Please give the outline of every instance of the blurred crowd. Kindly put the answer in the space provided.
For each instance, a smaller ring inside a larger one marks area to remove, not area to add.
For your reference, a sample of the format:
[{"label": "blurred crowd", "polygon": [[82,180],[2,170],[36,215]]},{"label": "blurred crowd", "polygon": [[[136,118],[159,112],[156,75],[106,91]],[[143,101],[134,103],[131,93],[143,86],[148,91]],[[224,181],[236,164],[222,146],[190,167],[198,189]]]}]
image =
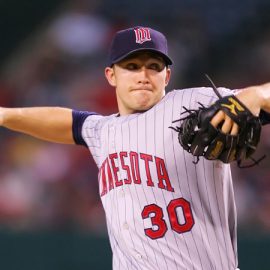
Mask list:
[{"label": "blurred crowd", "polygon": [[[270,25],[265,23],[267,1],[246,1],[245,9],[234,1],[227,1],[220,9],[213,3],[201,5],[199,1],[190,1],[185,5],[173,0],[171,9],[160,0],[155,1],[155,6],[140,1],[128,4],[124,1],[73,0],[58,9],[46,22],[41,24],[39,30],[28,36],[1,68],[0,79],[0,106],[14,107],[33,106],[62,106],[82,110],[96,111],[102,114],[110,114],[116,112],[115,93],[105,80],[103,72],[107,59],[107,50],[112,36],[116,30],[140,24],[152,26],[166,33],[169,41],[170,54],[174,60],[173,77],[168,89],[209,85],[203,74],[209,73],[217,84],[231,88],[238,88],[252,84],[269,81],[270,59]],[[86,148],[47,143],[3,129],[1,129],[0,136],[1,145],[0,166],[0,227],[6,227],[16,230],[25,230],[62,229],[69,228],[97,232],[102,234],[106,231],[104,214],[98,194],[97,177],[97,170],[91,157]],[[234,163],[233,171],[240,229],[245,230],[256,227],[270,233],[270,159],[268,155],[260,164],[249,169],[239,169]],[[261,145],[256,155],[268,154],[270,147],[270,130],[267,126],[263,131]]]}]

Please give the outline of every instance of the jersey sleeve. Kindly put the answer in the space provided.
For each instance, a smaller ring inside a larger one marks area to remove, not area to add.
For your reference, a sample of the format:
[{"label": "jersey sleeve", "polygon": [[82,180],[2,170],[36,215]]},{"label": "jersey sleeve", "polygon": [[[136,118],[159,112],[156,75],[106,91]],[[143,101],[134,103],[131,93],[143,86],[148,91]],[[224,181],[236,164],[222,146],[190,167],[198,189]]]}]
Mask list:
[{"label": "jersey sleeve", "polygon": [[96,115],[97,114],[93,112],[81,111],[73,110],[72,113],[72,130],[74,142],[79,145],[82,145],[87,146],[87,145],[82,135],[82,127],[84,122],[87,117],[92,115]]}]

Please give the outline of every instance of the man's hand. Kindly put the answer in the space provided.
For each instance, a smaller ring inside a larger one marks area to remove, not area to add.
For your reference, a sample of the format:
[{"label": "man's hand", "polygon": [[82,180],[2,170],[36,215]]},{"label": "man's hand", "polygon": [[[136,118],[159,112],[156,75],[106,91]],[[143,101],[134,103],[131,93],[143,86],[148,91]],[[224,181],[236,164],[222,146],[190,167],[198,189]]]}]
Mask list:
[{"label": "man's hand", "polygon": [[[262,108],[265,111],[270,113],[270,82],[262,85],[257,86],[253,86],[241,89],[237,92],[236,96],[249,110],[254,116],[258,116]],[[222,122],[221,130],[223,133],[228,134],[235,135],[239,133],[239,128],[237,124],[233,122],[231,118],[222,111],[220,111],[212,118],[211,123],[214,127],[218,127]]]},{"label": "man's hand", "polygon": [[3,126],[4,126],[5,118],[5,114],[8,112],[9,108],[1,107],[0,108],[0,127]]},{"label": "man's hand", "polygon": [[260,110],[264,104],[264,100],[261,95],[260,88],[248,88],[238,92],[237,95],[232,95],[221,97],[213,104],[208,107],[202,106],[195,110],[186,110],[187,116],[183,117],[180,126],[174,129],[179,132],[178,137],[179,142],[183,148],[196,157],[202,156],[210,160],[220,160],[225,163],[229,163],[236,160],[240,167],[242,162],[250,157],[255,151],[260,140],[261,126],[261,122],[259,116]]},{"label": "man's hand", "polygon": [[0,126],[4,125],[3,124],[4,118],[3,112],[4,108],[0,107]]},{"label": "man's hand", "polygon": [[211,122],[212,126],[214,126],[216,129],[219,125],[219,124],[223,123],[221,127],[221,131],[226,134],[237,135],[239,130],[239,126],[226,114],[222,111],[221,110],[212,118]]}]

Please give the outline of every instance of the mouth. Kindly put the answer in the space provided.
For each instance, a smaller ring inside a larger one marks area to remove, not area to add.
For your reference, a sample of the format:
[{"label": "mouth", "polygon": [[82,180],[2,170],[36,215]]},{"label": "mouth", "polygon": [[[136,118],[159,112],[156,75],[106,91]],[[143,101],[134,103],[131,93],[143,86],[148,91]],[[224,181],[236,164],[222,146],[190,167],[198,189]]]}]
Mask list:
[{"label": "mouth", "polygon": [[151,91],[152,93],[153,90],[151,88],[147,87],[141,87],[137,88],[134,88],[130,91]]}]

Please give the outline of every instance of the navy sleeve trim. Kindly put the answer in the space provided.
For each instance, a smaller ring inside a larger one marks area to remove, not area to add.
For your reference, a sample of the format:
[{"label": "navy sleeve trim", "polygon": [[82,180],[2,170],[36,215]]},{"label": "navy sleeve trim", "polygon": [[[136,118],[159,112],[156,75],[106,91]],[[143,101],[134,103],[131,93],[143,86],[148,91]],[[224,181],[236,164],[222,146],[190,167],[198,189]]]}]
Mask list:
[{"label": "navy sleeve trim", "polygon": [[262,125],[270,124],[270,113],[266,112],[263,110],[261,110],[260,113],[259,117],[261,121]]},{"label": "navy sleeve trim", "polygon": [[79,145],[83,145],[87,147],[87,145],[84,140],[82,136],[82,127],[85,120],[88,116],[92,115],[96,115],[96,113],[92,112],[82,111],[72,110],[72,121],[73,119],[72,126],[73,138],[75,143]]}]

